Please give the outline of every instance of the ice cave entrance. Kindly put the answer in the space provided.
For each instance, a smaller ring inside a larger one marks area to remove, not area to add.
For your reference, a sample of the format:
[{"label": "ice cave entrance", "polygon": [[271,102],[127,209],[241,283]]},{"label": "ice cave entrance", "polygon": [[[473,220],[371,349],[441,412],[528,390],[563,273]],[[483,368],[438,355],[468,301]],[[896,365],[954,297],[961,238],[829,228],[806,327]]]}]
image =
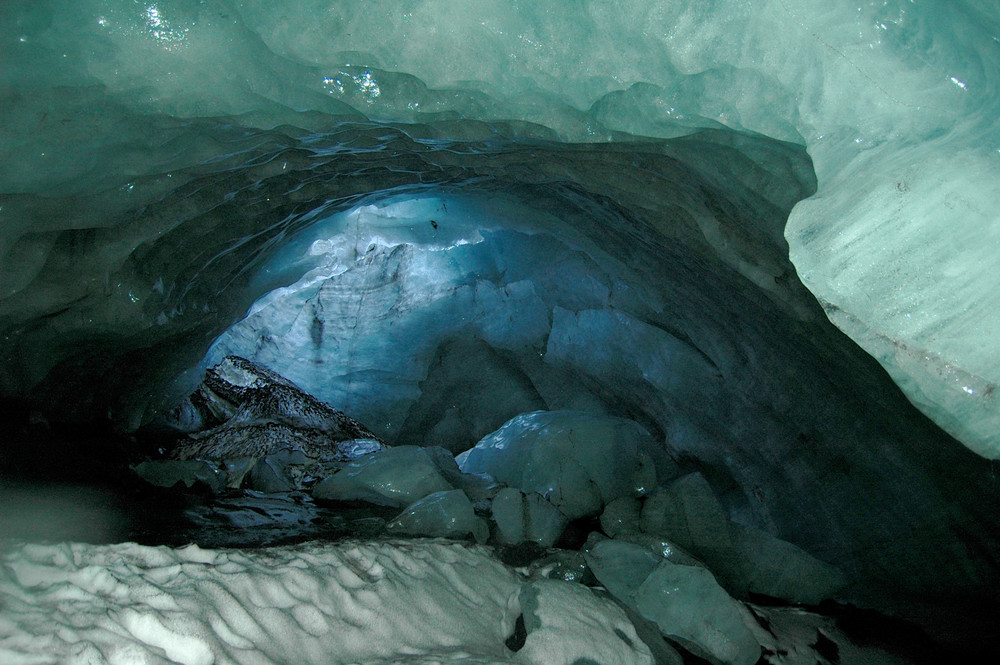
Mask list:
[{"label": "ice cave entrance", "polygon": [[460,453],[516,414],[557,405],[604,412],[607,408],[586,389],[543,376],[546,355],[564,353],[550,344],[554,316],[570,310],[615,308],[611,301],[616,273],[611,259],[564,221],[507,196],[412,192],[385,195],[317,220],[288,241],[257,274],[251,289],[267,292],[254,302],[247,315],[216,339],[195,374],[231,355],[239,355],[282,374],[307,392],[363,420],[388,442],[443,445]]}]

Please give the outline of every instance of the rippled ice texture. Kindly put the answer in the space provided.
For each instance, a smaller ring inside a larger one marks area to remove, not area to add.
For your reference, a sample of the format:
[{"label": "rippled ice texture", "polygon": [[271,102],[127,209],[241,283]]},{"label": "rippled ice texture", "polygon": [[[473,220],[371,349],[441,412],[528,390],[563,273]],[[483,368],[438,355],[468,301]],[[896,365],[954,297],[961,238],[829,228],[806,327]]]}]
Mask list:
[{"label": "rippled ice texture", "polygon": [[[4,663],[179,663],[185,665],[299,663],[541,663],[557,665],[588,657],[609,665],[652,664],[650,654],[620,607],[584,588],[546,580],[530,583],[476,547],[437,541],[319,544],[248,551],[111,545],[21,545],[3,552],[0,582],[0,658]],[[504,645],[522,611],[531,630],[516,655]],[[535,601],[522,608],[520,598],[525,593]]]}]

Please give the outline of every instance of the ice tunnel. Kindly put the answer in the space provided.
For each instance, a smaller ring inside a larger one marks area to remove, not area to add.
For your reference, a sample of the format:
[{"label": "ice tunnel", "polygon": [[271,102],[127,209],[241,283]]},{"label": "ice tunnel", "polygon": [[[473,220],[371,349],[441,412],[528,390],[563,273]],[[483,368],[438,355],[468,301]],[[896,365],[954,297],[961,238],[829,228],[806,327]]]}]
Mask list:
[{"label": "ice tunnel", "polygon": [[[4,436],[0,437],[0,656],[37,662],[209,662],[601,662],[933,662],[941,656],[986,660],[1000,654],[1000,487],[993,461],[1000,456],[997,354],[1000,172],[1000,11],[989,1],[891,0],[836,5],[815,1],[455,3],[451,2],[49,1],[0,8],[0,392]],[[306,445],[205,461],[194,454],[161,460],[178,441],[237,441],[313,425],[337,421]],[[305,399],[275,422],[220,397],[219,378],[238,394],[252,377]],[[346,427],[355,458],[283,486],[280,471]],[[576,438],[501,464],[489,456],[525,449],[536,432],[577,431]],[[380,456],[397,459],[378,481],[411,493],[390,499],[357,490]],[[544,544],[531,566],[505,557],[519,539]],[[278,544],[241,538],[269,520],[286,536]],[[135,475],[162,462],[169,480],[153,490]],[[699,616],[726,638],[705,637],[684,621]],[[544,577],[578,564],[583,585]],[[170,487],[183,473],[199,474],[195,488]],[[677,587],[698,599],[671,601],[664,589]],[[251,629],[239,614],[282,630]],[[427,609],[417,623],[400,602]],[[599,445],[580,428],[611,434]]]}]

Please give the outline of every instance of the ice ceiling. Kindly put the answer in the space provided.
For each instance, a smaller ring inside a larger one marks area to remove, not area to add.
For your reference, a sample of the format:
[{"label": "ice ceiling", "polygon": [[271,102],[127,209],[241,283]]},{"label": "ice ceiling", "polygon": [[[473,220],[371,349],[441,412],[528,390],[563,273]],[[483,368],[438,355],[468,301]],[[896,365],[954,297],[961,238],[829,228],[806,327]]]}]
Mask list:
[{"label": "ice ceiling", "polygon": [[997,355],[1000,170],[1000,22],[994,2],[977,1],[456,3],[440,1],[156,2],[75,0],[0,8],[0,140],[5,158],[0,163],[0,391],[30,400],[54,420],[110,419],[126,430],[154,421],[197,381],[202,367],[231,351],[251,357],[370,424],[392,441],[468,445],[515,414],[540,408],[576,408],[624,415],[645,424],[678,453],[700,461],[727,498],[727,508],[824,556],[844,557],[855,578],[917,594],[932,584],[973,591],[987,576],[990,508],[997,487],[984,464],[916,414],[869,358],[827,322],[828,318],[881,364],[913,404],[979,456],[1000,458]]},{"label": "ice ceiling", "polygon": [[[6,393],[28,394],[59,364],[79,365],[81,356],[184,344],[180,331],[211,337],[223,321],[239,317],[252,297],[238,283],[317,208],[423,183],[498,189],[517,183],[575,182],[559,162],[587,142],[589,156],[616,153],[636,136],[670,138],[708,128],[764,136],[806,147],[815,169],[819,191],[794,207],[784,230],[798,274],[836,324],[879,360],[915,404],[973,450],[990,458],[1000,455],[994,388],[1000,369],[989,342],[998,327],[997,252],[997,20],[990,2],[742,3],[644,2],[522,5],[432,2],[301,3],[279,8],[263,2],[121,2],[43,2],[4,10],[2,213],[3,387]],[[605,179],[641,182],[648,168],[642,163],[615,165]],[[702,224],[700,233],[723,254],[751,253]],[[523,156],[517,168],[494,166],[493,153]],[[560,157],[543,164],[530,150],[543,144]],[[122,406],[134,422],[141,405]],[[777,181],[773,189],[797,190]]]}]

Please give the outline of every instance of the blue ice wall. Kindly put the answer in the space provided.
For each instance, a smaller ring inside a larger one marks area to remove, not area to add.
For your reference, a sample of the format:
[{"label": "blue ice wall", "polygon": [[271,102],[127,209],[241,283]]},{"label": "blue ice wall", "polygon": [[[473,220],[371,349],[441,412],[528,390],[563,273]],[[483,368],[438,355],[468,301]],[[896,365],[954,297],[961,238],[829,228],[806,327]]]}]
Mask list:
[{"label": "blue ice wall", "polygon": [[[851,574],[857,596],[913,609],[913,598],[946,593],[996,604],[996,481],[987,464],[918,416],[875,364],[829,324],[828,317],[882,364],[912,402],[981,456],[998,457],[999,292],[998,10],[994,2],[889,0],[846,4],[809,0],[602,2],[240,2],[77,0],[4,3],[0,15],[0,396],[25,399],[52,419],[112,419],[126,431],[157,419],[196,381],[211,349],[244,348],[384,424],[393,435],[472,436],[475,415],[561,404],[638,418],[677,454],[702,464],[731,513],[835,561]],[[268,316],[282,294],[304,306],[340,302],[357,326],[340,329],[307,308],[295,319]],[[491,368],[493,379],[461,392],[466,358]],[[265,334],[300,342],[293,360],[270,351]],[[363,302],[349,286],[379,285],[394,297]],[[490,400],[482,386],[513,384],[517,390]],[[460,219],[438,207],[470,205]],[[353,344],[343,356],[315,351]],[[389,320],[410,329],[389,334]]]},{"label": "blue ice wall", "polygon": [[[123,300],[114,316],[129,319],[128,304],[149,288],[113,277],[136,248],[174,227],[183,212],[137,223],[130,212],[161,200],[196,176],[247,163],[248,150],[278,170],[277,154],[294,143],[273,132],[287,125],[315,132],[345,118],[434,126],[420,140],[526,136],[562,141],[608,143],[634,135],[667,138],[710,127],[752,132],[805,146],[815,166],[819,191],[792,211],[786,230],[793,262],[832,320],[881,362],[914,403],[979,454],[998,456],[999,413],[994,395],[1000,364],[991,342],[1000,326],[998,228],[998,20],[996,3],[895,0],[847,4],[812,1],[459,3],[442,1],[304,2],[91,1],[14,3],[0,13],[3,159],[0,174],[5,199],[0,214],[2,325],[8,331],[96,292]],[[18,392],[37,384],[51,364],[38,358],[3,373],[3,384]],[[66,232],[88,232],[101,249],[75,242],[65,261],[59,239]],[[189,211],[208,204],[186,196]]]}]

